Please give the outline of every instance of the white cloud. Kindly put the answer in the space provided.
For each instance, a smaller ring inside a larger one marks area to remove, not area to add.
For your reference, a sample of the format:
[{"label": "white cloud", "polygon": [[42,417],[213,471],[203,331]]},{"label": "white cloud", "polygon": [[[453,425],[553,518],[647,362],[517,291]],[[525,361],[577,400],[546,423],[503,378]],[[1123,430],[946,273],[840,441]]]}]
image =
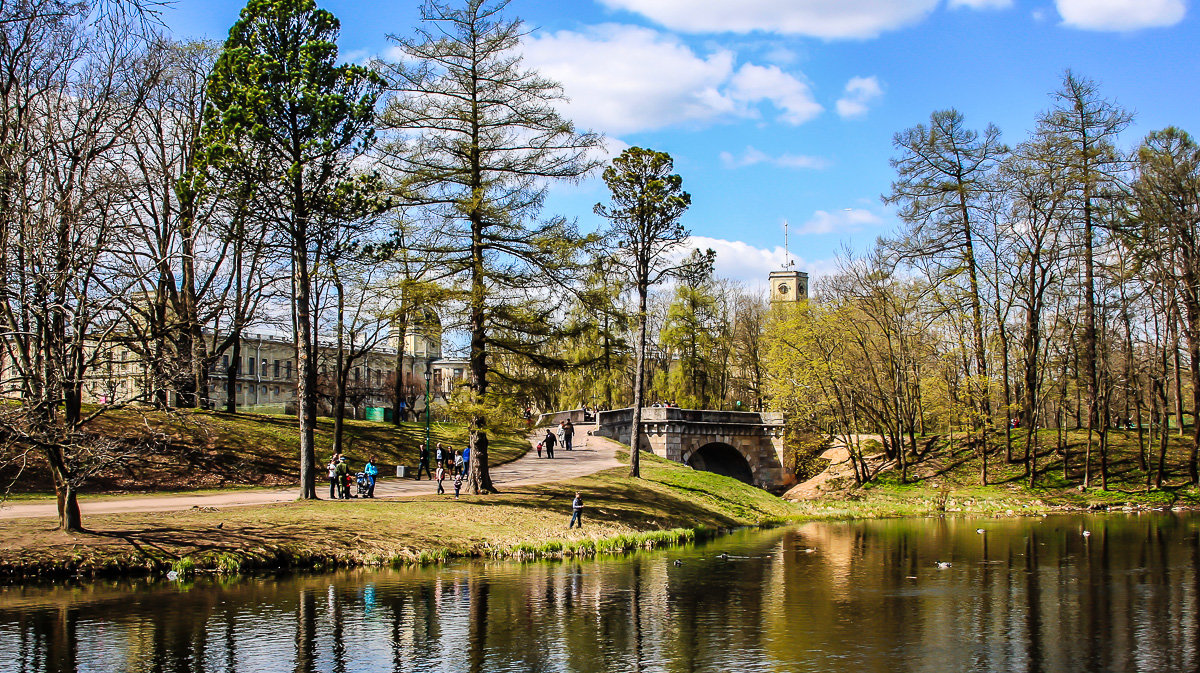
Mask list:
[{"label": "white cloud", "polygon": [[839,115],[844,118],[856,117],[865,115],[871,102],[883,95],[883,91],[876,77],[856,77],[851,78],[845,86],[843,96],[836,102],[836,108]]},{"label": "white cloud", "polygon": [[761,104],[768,101],[780,112],[779,120],[798,125],[821,112],[806,83],[776,66],[743,65],[735,70],[736,53],[719,47],[705,55],[699,54],[676,38],[644,27],[609,24],[592,27],[585,33],[566,31],[530,35],[522,45],[526,64],[545,76],[561,83],[569,100],[562,112],[582,127],[615,134],[643,131],[678,125],[711,123],[725,117],[762,117]]},{"label": "white cloud", "polygon": [[763,32],[790,35],[799,35],[830,39],[841,38],[868,38],[918,22],[937,7],[939,0],[701,0],[600,0],[606,6],[640,14],[672,30],[695,33],[738,33]]},{"label": "white cloud", "polygon": [[812,169],[820,170],[828,167],[830,162],[822,157],[803,155],[797,155],[785,153],[777,156],[771,156],[749,145],[740,156],[735,156],[729,152],[720,152],[720,159],[723,166],[730,169],[736,169],[764,163],[781,168]]},{"label": "white cloud", "polygon": [[819,210],[815,211],[812,217],[797,229],[798,234],[815,235],[837,233],[849,233],[857,231],[867,225],[877,225],[883,222],[881,218],[868,210],[847,208],[840,211],[830,212]]},{"label": "white cloud", "polygon": [[740,103],[751,104],[767,99],[783,112],[780,119],[794,125],[802,124],[820,114],[823,108],[816,103],[807,84],[784,72],[777,65],[761,66],[746,63],[739,69],[730,82],[729,91],[732,98]]},{"label": "white cloud", "polygon": [[1012,0],[949,0],[949,6],[953,8],[962,7],[979,10],[992,9],[1004,9],[1012,6]]},{"label": "white cloud", "polygon": [[[765,288],[769,272],[782,269],[787,257],[783,247],[759,248],[743,242],[700,236],[692,236],[685,247],[681,249],[680,258],[687,256],[693,248],[714,249],[716,256],[714,273],[717,277],[729,279]],[[835,273],[838,266],[837,258],[810,260],[798,255],[793,250],[790,255],[795,264],[795,269],[809,273],[811,277]]]},{"label": "white cloud", "polygon": [[1186,4],[1184,0],[1056,0],[1056,5],[1065,25],[1086,30],[1117,31],[1129,31],[1145,28],[1171,26],[1181,21],[1186,13]]}]

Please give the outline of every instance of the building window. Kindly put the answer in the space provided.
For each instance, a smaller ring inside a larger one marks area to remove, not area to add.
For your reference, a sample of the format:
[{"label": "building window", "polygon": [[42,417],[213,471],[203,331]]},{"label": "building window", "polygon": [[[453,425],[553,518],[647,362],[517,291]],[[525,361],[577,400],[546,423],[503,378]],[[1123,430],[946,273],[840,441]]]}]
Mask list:
[{"label": "building window", "polygon": [[275,385],[273,392],[276,396],[280,395],[280,387],[276,386]]},{"label": "building window", "polygon": [[255,375],[255,360],[251,357],[247,357],[247,374],[251,376]]},{"label": "building window", "polygon": [[264,384],[260,389],[261,394],[265,395],[267,392],[267,388]]},{"label": "building window", "polygon": [[222,367],[224,370],[228,370],[229,364],[229,357],[228,355],[224,355],[223,357],[222,355]]},{"label": "building window", "polygon": [[292,361],[289,360],[285,362],[285,377],[288,381],[292,379]]},{"label": "building window", "polygon": [[281,368],[281,364],[280,360],[276,359],[273,364],[273,375],[275,379],[280,378]]},{"label": "building window", "polygon": [[262,377],[268,376],[268,362],[266,359],[262,359],[261,366],[259,370]]}]

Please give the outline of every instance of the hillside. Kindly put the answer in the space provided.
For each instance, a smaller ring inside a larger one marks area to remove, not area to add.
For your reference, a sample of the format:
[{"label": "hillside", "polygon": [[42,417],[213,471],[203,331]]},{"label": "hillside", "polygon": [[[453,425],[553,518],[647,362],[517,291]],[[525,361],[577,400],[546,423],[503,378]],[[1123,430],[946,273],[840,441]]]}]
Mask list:
[{"label": "hillside", "polygon": [[[83,489],[85,493],[112,492],[142,492],[247,486],[273,486],[299,483],[299,432],[297,419],[289,416],[199,411],[177,411],[166,413],[142,409],[122,409],[107,413],[91,423],[91,429],[136,447],[134,456],[117,469],[108,470]],[[415,466],[425,432],[423,423],[406,423],[396,426],[379,422],[347,420],[344,427],[346,452],[353,466],[361,466],[369,456],[375,456],[382,472],[393,473],[395,464]],[[45,492],[52,489],[47,468],[38,455],[31,453],[32,460],[13,486],[13,493]],[[522,435],[492,433],[490,447],[492,465],[513,460],[529,449]],[[431,425],[431,442],[444,442],[460,450],[466,445],[466,428],[457,425],[436,423]],[[328,459],[333,446],[333,419],[319,418],[316,431],[317,459],[321,466]],[[10,464],[0,474],[6,483],[13,478],[14,466]]]},{"label": "hillside", "polygon": [[785,498],[806,503],[806,510],[817,509],[828,515],[833,508],[851,516],[918,515],[942,512],[1022,512],[1061,508],[1200,507],[1200,493],[1188,483],[1187,461],[1191,451],[1190,439],[1171,431],[1164,457],[1162,488],[1152,487],[1157,476],[1158,446],[1151,447],[1148,436],[1140,448],[1136,430],[1110,430],[1109,437],[1107,490],[1100,479],[1101,456],[1094,440],[1091,455],[1091,478],[1088,488],[1082,487],[1088,439],[1086,430],[1065,430],[1061,451],[1057,429],[1038,432],[1037,479],[1032,487],[1028,484],[1023,463],[1026,436],[1022,430],[1012,432],[1013,462],[1006,461],[1003,435],[991,438],[998,448],[988,456],[988,486],[981,485],[982,458],[958,437],[952,442],[948,435],[927,435],[917,438],[919,455],[909,457],[908,482],[903,482],[895,462],[885,461],[878,441],[866,440],[863,448],[875,477],[865,485],[856,487],[844,447],[836,447],[822,454],[829,465],[823,473],[791,490]]}]

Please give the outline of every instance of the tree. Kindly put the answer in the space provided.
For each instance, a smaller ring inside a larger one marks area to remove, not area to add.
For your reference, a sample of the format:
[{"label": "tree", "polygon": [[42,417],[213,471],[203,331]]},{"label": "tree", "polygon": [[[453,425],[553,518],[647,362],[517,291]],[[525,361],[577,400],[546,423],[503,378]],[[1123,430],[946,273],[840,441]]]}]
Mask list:
[{"label": "tree", "polygon": [[[1024,311],[1024,323],[1020,341],[1023,397],[1020,416],[1025,427],[1025,456],[1026,474],[1031,487],[1036,477],[1037,437],[1036,429],[1042,420],[1039,411],[1046,372],[1044,351],[1053,328],[1048,329],[1043,318],[1050,300],[1048,294],[1067,274],[1063,268],[1069,256],[1064,254],[1072,243],[1063,226],[1067,189],[1065,170],[1056,164],[1049,147],[1035,139],[1019,146],[1005,161],[1001,170],[1003,185],[1008,195],[1008,212],[1004,214],[1003,236],[1009,240],[1006,248],[1009,254],[1004,263],[1012,276],[1011,287],[1015,304]],[[1001,273],[1001,264],[997,264],[996,273]]]},{"label": "tree", "polygon": [[379,209],[378,182],[372,174],[355,174],[353,161],[368,149],[373,139],[374,107],[380,83],[378,76],[360,65],[336,65],[339,22],[330,12],[317,9],[313,0],[250,0],[232,29],[208,81],[209,104],[205,112],[205,128],[209,146],[203,160],[224,166],[265,165],[268,179],[256,187],[255,201],[271,221],[272,231],[291,257],[292,314],[299,372],[297,397],[299,402],[301,499],[316,498],[314,434],[317,396],[317,339],[312,297],[314,268],[322,264],[329,244],[339,230]]},{"label": "tree", "polygon": [[[1200,410],[1200,335],[1200,145],[1186,132],[1173,127],[1149,133],[1138,152],[1138,176],[1132,186],[1136,209],[1134,218],[1141,239],[1145,244],[1141,252],[1156,257],[1179,279],[1178,294],[1185,308],[1183,328],[1187,341],[1192,387],[1193,410]],[[1200,445],[1200,423],[1193,423],[1193,442],[1188,466],[1191,483],[1200,485],[1200,470],[1197,463],[1197,449]],[[1177,418],[1182,428],[1182,414]]]},{"label": "tree", "polygon": [[696,248],[684,262],[686,270],[680,273],[673,301],[669,307],[661,336],[662,345],[678,356],[675,360],[676,367],[672,375],[673,400],[691,408],[713,408],[713,383],[727,363],[713,356],[721,344],[728,341],[720,339],[719,307],[712,275],[711,249],[707,255]]},{"label": "tree", "polygon": [[647,317],[647,296],[651,287],[686,268],[686,262],[679,262],[676,254],[689,238],[689,230],[679,221],[691,202],[691,196],[682,189],[682,178],[673,172],[673,160],[668,154],[633,146],[621,153],[602,174],[610,193],[610,205],[596,204],[595,212],[610,221],[610,234],[618,252],[614,260],[626,273],[638,299],[636,317],[637,325],[632,427],[630,440],[631,454],[631,477],[640,477],[640,444],[641,412],[644,402]]},{"label": "tree", "polygon": [[1007,151],[1000,139],[1000,129],[990,124],[982,134],[966,128],[964,116],[955,109],[933,112],[928,128],[922,123],[896,134],[893,145],[901,153],[890,162],[897,172],[897,179],[883,202],[900,205],[899,216],[909,227],[904,237],[892,244],[904,257],[926,263],[932,282],[939,284],[956,277],[959,269],[965,269],[967,277],[966,298],[971,310],[970,326],[975,368],[966,372],[972,382],[971,397],[985,420],[990,414],[988,372],[978,266],[975,249],[977,213],[994,187],[989,179],[992,170]]},{"label": "tree", "polygon": [[[1053,95],[1055,106],[1038,118],[1038,134],[1052,149],[1056,161],[1067,168],[1071,185],[1069,193],[1072,220],[1081,233],[1083,252],[1084,329],[1083,336],[1085,379],[1087,395],[1089,439],[1088,450],[1090,454],[1092,432],[1099,429],[1102,452],[1106,443],[1106,426],[1100,423],[1097,372],[1098,355],[1095,258],[1099,226],[1105,219],[1105,211],[1116,192],[1116,174],[1123,169],[1125,161],[1115,146],[1116,137],[1132,120],[1132,115],[1111,101],[1100,97],[1098,87],[1091,79],[1078,77],[1069,70],[1064,74],[1061,86]],[[1090,469],[1084,476],[1084,486],[1090,486]]]},{"label": "tree", "polygon": [[56,491],[60,529],[83,530],[77,494],[91,476],[125,460],[137,448],[91,429],[89,424],[108,410],[137,399],[136,391],[118,391],[120,398],[103,398],[95,409],[83,408],[88,388],[105,370],[118,335],[129,326],[125,303],[139,279],[123,272],[123,260],[112,253],[127,238],[130,138],[135,119],[161,74],[161,63],[142,36],[139,16],[78,3],[0,3],[0,202],[0,333],[3,337],[4,396],[18,399],[0,410],[0,442],[32,448],[47,461]]},{"label": "tree", "polygon": [[[423,24],[411,38],[390,36],[405,57],[401,62],[384,66],[393,95],[384,112],[384,125],[395,133],[386,155],[405,181],[397,186],[435,218],[445,242],[438,252],[457,282],[470,335],[469,356],[474,408],[488,403],[493,374],[489,356],[506,354],[537,359],[537,343],[529,344],[527,336],[543,342],[556,338],[551,321],[558,304],[544,299],[569,287],[576,272],[575,258],[581,239],[572,224],[560,218],[538,221],[548,181],[578,179],[598,165],[591,155],[601,141],[594,133],[580,133],[553,109],[562,96],[558,85],[525,68],[518,53],[522,22],[501,17],[508,0],[467,0],[459,6],[431,0],[421,8]],[[471,458],[467,486],[471,493],[494,492],[488,468],[486,416],[472,413],[470,424]]]}]

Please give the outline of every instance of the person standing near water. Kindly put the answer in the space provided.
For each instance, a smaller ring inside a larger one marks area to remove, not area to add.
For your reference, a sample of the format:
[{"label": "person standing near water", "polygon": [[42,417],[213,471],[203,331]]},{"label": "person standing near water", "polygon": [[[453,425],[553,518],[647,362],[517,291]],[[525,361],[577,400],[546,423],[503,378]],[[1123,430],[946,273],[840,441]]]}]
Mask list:
[{"label": "person standing near water", "polygon": [[580,492],[576,492],[572,504],[572,515],[568,526],[569,530],[577,524],[579,528],[582,528],[582,520],[583,502]]}]

